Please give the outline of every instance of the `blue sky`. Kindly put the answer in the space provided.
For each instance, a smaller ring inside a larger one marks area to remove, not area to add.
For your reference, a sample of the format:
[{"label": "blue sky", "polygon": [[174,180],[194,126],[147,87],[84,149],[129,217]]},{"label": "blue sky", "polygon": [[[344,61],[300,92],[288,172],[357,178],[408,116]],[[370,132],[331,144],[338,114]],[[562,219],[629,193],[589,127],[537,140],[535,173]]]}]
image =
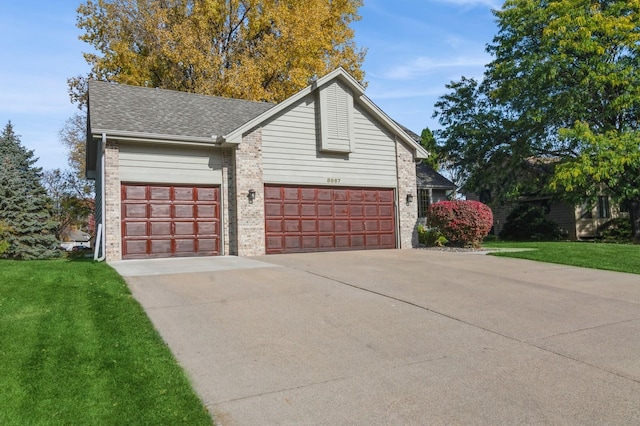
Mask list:
[{"label": "blue sky", "polygon": [[[445,84],[462,76],[481,78],[484,66],[491,59],[484,49],[498,30],[491,9],[500,8],[500,2],[493,0],[366,0],[359,12],[363,19],[353,24],[357,45],[368,49],[364,67],[368,84],[366,95],[391,117],[419,134],[424,127],[437,128],[437,124],[431,117],[436,99],[445,93]],[[90,48],[77,39],[81,32],[75,27],[77,0],[29,0],[17,1],[1,0],[0,5],[0,124],[2,128],[10,119],[24,146],[34,151],[39,160],[38,165],[46,169],[66,168],[66,152],[58,138],[58,132],[77,109],[69,100],[66,81],[69,77],[87,73],[89,69],[81,54]]]}]

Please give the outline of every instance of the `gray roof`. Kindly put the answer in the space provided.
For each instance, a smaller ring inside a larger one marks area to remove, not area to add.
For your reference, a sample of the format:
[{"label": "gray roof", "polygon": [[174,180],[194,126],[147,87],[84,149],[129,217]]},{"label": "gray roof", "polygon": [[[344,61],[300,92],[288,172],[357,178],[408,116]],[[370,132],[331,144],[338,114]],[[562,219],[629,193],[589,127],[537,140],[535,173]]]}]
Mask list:
[{"label": "gray roof", "polygon": [[438,189],[453,190],[456,188],[455,184],[440,174],[427,164],[421,162],[416,164],[417,184],[417,188],[433,188]]},{"label": "gray roof", "polygon": [[104,132],[119,132],[179,136],[183,137],[210,138],[228,133],[273,107],[275,104],[202,95],[162,89],[133,86],[97,81],[89,81],[89,102],[90,108],[89,127],[93,133]]}]

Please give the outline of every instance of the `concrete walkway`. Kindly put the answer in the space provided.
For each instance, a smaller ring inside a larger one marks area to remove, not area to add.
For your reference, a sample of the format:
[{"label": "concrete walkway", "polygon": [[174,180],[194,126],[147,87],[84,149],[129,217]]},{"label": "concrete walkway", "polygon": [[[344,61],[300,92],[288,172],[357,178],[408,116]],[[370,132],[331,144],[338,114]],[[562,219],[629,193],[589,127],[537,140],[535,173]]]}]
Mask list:
[{"label": "concrete walkway", "polygon": [[[640,276],[487,256],[419,250],[378,251],[269,256],[236,260],[233,268],[157,275],[157,264],[126,277],[132,290],[192,380],[199,394],[220,425],[282,425],[569,424],[640,424]],[[214,258],[205,262],[230,262],[228,258]]]}]

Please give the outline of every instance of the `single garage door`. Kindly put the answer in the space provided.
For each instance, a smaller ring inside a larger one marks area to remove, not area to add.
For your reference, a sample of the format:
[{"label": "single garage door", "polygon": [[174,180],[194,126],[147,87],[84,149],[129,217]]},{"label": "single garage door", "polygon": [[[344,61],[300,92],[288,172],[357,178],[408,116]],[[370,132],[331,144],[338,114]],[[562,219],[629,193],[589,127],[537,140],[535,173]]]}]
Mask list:
[{"label": "single garage door", "polygon": [[342,188],[291,186],[265,186],[265,214],[266,254],[344,250],[396,248],[395,224],[394,189]]},{"label": "single garage door", "polygon": [[142,185],[136,184],[122,184],[122,243],[124,259],[175,257],[182,256],[209,256],[219,254],[220,229],[219,218],[219,187]]}]

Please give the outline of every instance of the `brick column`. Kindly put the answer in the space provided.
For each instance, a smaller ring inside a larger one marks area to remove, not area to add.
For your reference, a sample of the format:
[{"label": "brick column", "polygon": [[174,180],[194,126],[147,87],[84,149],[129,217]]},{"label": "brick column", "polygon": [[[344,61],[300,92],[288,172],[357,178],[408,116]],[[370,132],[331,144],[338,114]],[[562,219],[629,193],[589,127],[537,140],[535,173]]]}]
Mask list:
[{"label": "brick column", "polygon": [[106,256],[106,261],[114,261],[121,260],[121,188],[119,174],[119,147],[117,142],[108,140],[104,154],[105,158],[105,181],[103,184],[105,188],[105,207],[106,217],[103,218],[105,230]]},{"label": "brick column", "polygon": [[[265,254],[265,227],[264,204],[264,191],[262,149],[262,135],[261,128],[253,130],[243,137],[241,144],[235,149],[235,173],[236,227],[237,255],[242,256],[251,256]],[[255,199],[251,203],[248,198],[249,190],[255,190]]]},{"label": "brick column", "polygon": [[[417,226],[418,222],[416,176],[416,168],[413,153],[403,144],[396,139],[396,154],[397,168],[398,190],[398,208],[400,236],[400,248],[404,249],[417,247],[418,241]],[[413,202],[407,203],[407,194],[413,194]]]},{"label": "brick column", "polygon": [[224,255],[237,254],[236,221],[235,173],[233,165],[233,152],[229,149],[222,150],[222,178],[221,193],[223,209],[221,226],[224,243]]}]

